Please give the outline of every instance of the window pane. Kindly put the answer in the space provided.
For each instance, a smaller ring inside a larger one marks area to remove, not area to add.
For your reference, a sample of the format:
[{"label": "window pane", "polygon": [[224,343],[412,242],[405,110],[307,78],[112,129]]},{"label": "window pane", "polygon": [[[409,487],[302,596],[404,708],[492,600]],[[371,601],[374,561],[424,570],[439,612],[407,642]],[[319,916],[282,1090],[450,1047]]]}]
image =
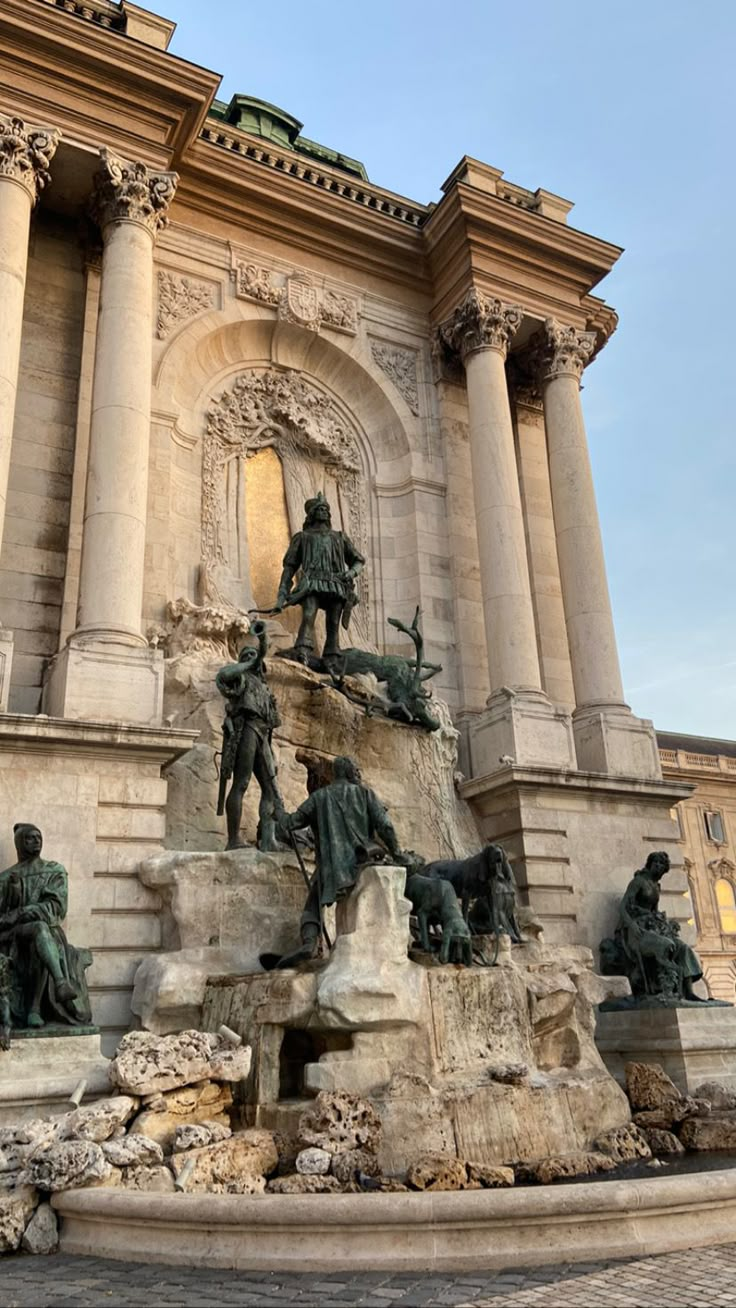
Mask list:
[{"label": "window pane", "polygon": [[721,814],[716,811],[706,811],[705,816],[706,831],[709,838],[714,841],[721,843],[725,841],[724,829]]},{"label": "window pane", "polygon": [[719,907],[728,908],[736,908],[736,900],[734,894],[734,889],[730,882],[724,879],[719,879],[716,883],[716,896]]}]

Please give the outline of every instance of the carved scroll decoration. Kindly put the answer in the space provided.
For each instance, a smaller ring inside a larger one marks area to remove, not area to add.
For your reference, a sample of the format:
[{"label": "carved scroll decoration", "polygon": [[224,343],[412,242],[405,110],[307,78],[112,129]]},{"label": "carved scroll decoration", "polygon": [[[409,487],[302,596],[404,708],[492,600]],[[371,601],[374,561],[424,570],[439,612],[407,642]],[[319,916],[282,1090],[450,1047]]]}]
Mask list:
[{"label": "carved scroll decoration", "polygon": [[[244,371],[209,409],[204,443],[202,490],[202,568],[217,572],[224,567],[232,576],[244,576],[247,568],[244,516],[244,480],[240,475],[245,459],[266,447],[274,447],[282,462],[291,532],[301,529],[304,497],[322,488],[319,482],[327,479],[333,490],[333,523],[338,509],[343,527],[362,553],[368,555],[368,508],[365,499],[361,457],[355,437],[331,398],[294,371]],[[358,580],[360,604],[354,615],[358,631],[364,636],[368,630],[368,581],[365,569]]]},{"label": "carved scroll decoration", "polygon": [[370,345],[374,360],[400,393],[414,416],[419,415],[419,400],[416,352],[396,345],[373,340]]},{"label": "carved scroll decoration", "polygon": [[158,339],[164,339],[181,323],[198,314],[216,307],[216,287],[211,283],[161,270],[158,275],[158,296],[157,335]]}]

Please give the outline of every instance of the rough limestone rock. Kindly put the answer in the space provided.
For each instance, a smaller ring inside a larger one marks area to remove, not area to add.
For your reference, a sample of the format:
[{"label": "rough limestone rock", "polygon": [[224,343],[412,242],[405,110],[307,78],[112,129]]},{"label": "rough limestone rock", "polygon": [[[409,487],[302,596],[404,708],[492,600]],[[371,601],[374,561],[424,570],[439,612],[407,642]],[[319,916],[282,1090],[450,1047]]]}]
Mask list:
[{"label": "rough limestone rock", "polygon": [[690,1117],[683,1122],[679,1132],[679,1138],[685,1148],[700,1151],[722,1150],[724,1151],[736,1149],[736,1112],[722,1114],[712,1117]]},{"label": "rough limestone rock", "polygon": [[266,1192],[276,1194],[303,1194],[336,1193],[340,1192],[342,1187],[339,1181],[332,1175],[298,1174],[273,1178],[266,1184]]},{"label": "rough limestone rock", "polygon": [[230,1124],[228,1111],[232,1104],[232,1092],[228,1085],[218,1085],[210,1080],[200,1084],[164,1094],[155,1095],[131,1124],[131,1130],[144,1135],[160,1144],[165,1153],[172,1151],[177,1129],[184,1125],[196,1125],[206,1122],[229,1128]]},{"label": "rough limestone rock", "polygon": [[526,1082],[529,1076],[529,1066],[524,1063],[511,1063],[492,1066],[487,1069],[488,1078],[501,1084],[512,1085],[520,1085]]},{"label": "rough limestone rock", "polygon": [[381,1132],[380,1118],[371,1103],[355,1095],[322,1091],[318,1095],[314,1105],[303,1113],[299,1122],[298,1135],[303,1147],[314,1146],[325,1150],[332,1155],[356,1149],[364,1149],[376,1155],[380,1144]]},{"label": "rough limestone rock", "polygon": [[506,1188],[515,1185],[514,1168],[501,1166],[491,1166],[469,1162],[466,1166],[467,1176],[467,1188]]},{"label": "rough limestone rock", "polygon": [[123,1171],[120,1183],[125,1189],[149,1193],[171,1194],[176,1193],[176,1189],[173,1175],[169,1168],[163,1165],[126,1167]]},{"label": "rough limestone rock", "polygon": [[24,1232],[22,1239],[22,1248],[30,1254],[47,1255],[54,1253],[58,1246],[58,1224],[56,1214],[49,1203],[42,1203],[36,1210]]},{"label": "rough limestone rock", "polygon": [[633,1122],[642,1129],[655,1129],[668,1130],[690,1117],[707,1115],[711,1109],[709,1101],[682,1095],[678,1100],[674,1100],[663,1103],[659,1108],[645,1110],[633,1114]]},{"label": "rough limestone rock", "polygon": [[722,1084],[713,1080],[702,1082],[695,1090],[694,1097],[700,1100],[705,1100],[709,1102],[713,1111],[719,1112],[736,1110],[736,1095]]},{"label": "rough limestone rock", "polygon": [[377,1158],[374,1154],[364,1149],[355,1149],[331,1156],[330,1171],[342,1185],[357,1180],[360,1174],[373,1178],[379,1176],[379,1167]]},{"label": "rough limestone rock", "polygon": [[[265,1193],[267,1183],[264,1176],[247,1176],[227,1182],[214,1182],[207,1188],[209,1193],[218,1194],[240,1194],[245,1195]],[[187,1192],[192,1188],[188,1183]]]},{"label": "rough limestone rock", "polygon": [[10,1193],[0,1195],[0,1254],[15,1252],[20,1246],[24,1231],[38,1202],[38,1196],[35,1189],[28,1185],[22,1185]]},{"label": "rough limestone rock", "polygon": [[49,1192],[84,1187],[104,1181],[110,1174],[111,1168],[100,1145],[93,1141],[85,1140],[44,1141],[35,1148],[28,1158],[21,1176],[21,1182]]},{"label": "rough limestone rock", "polygon": [[300,1151],[296,1158],[296,1169],[298,1173],[306,1175],[325,1175],[329,1172],[333,1155],[323,1148],[310,1147]]},{"label": "rough limestone rock", "polygon": [[541,1184],[550,1184],[561,1179],[589,1175],[598,1172],[613,1171],[618,1164],[612,1157],[595,1151],[581,1151],[576,1153],[547,1158],[515,1169],[517,1180],[526,1181],[535,1181]]},{"label": "rough limestone rock", "polygon": [[178,1153],[197,1148],[203,1148],[231,1137],[233,1129],[217,1121],[209,1120],[198,1124],[186,1124],[177,1126],[173,1143],[173,1152]]},{"label": "rough limestone rock", "polygon": [[65,1115],[60,1121],[58,1130],[59,1138],[73,1140],[86,1140],[101,1143],[120,1133],[120,1129],[129,1121],[138,1106],[137,1100],[127,1095],[119,1095],[87,1105],[82,1106]]},{"label": "rough limestone rock", "polygon": [[681,1098],[680,1092],[659,1064],[647,1064],[630,1062],[625,1065],[626,1089],[633,1111],[656,1109]]},{"label": "rough limestone rock", "polygon": [[115,1167],[135,1169],[143,1166],[150,1167],[163,1163],[164,1156],[161,1146],[155,1141],[141,1134],[132,1132],[122,1138],[104,1141],[102,1145],[103,1152],[108,1161]]},{"label": "rough limestone rock", "polygon": [[[187,1191],[202,1190],[217,1192],[216,1186],[238,1184],[247,1179],[267,1176],[277,1168],[278,1155],[273,1135],[265,1130],[255,1128],[236,1133],[228,1139],[207,1147],[172,1155],[170,1162],[175,1177],[179,1177],[185,1167],[188,1168],[186,1186]],[[254,1191],[247,1189],[227,1192],[249,1193]]]},{"label": "rough limestone rock", "polygon": [[594,1142],[594,1149],[599,1152],[610,1156],[618,1162],[631,1161],[640,1158],[648,1159],[653,1155],[648,1142],[642,1130],[636,1124],[628,1124],[613,1129],[598,1136]]},{"label": "rough limestone rock", "polygon": [[416,1190],[429,1191],[453,1191],[465,1189],[467,1180],[466,1164],[462,1160],[446,1155],[426,1155],[420,1158],[409,1167],[406,1180],[409,1187]]},{"label": "rough limestone rock", "polygon": [[684,1146],[675,1134],[669,1130],[653,1128],[643,1130],[652,1153],[656,1157],[662,1155],[684,1153]]},{"label": "rough limestone rock", "polygon": [[144,1096],[176,1089],[209,1079],[231,1082],[245,1079],[250,1068],[250,1050],[246,1045],[235,1049],[221,1037],[191,1029],[176,1035],[159,1036],[143,1031],[131,1032],[124,1036],[110,1065],[110,1077],[112,1084],[129,1093]]}]

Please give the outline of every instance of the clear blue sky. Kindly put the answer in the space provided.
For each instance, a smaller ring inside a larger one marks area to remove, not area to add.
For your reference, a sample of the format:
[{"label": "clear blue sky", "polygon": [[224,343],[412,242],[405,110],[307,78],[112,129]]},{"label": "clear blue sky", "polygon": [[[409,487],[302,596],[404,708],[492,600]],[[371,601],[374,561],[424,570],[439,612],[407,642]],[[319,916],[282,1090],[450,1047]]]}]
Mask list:
[{"label": "clear blue sky", "polygon": [[398,0],[281,0],[279,4],[237,0],[144,0],[179,24],[171,50],[223,74],[221,99],[243,91],[274,102],[304,122],[304,135],[364,161],[372,181],[423,202],[439,199],[439,185],[465,153],[501,168],[512,183],[551,190],[576,202],[569,222],[626,248],[620,263],[599,291],[620,312],[620,328],[585,378],[584,400],[626,690],[633,709],[665,729],[736,738],[736,611],[733,594],[735,447],[732,306],[736,302],[734,124],[736,120],[736,4],[728,0],[527,0],[522,4],[484,0],[402,2]]}]

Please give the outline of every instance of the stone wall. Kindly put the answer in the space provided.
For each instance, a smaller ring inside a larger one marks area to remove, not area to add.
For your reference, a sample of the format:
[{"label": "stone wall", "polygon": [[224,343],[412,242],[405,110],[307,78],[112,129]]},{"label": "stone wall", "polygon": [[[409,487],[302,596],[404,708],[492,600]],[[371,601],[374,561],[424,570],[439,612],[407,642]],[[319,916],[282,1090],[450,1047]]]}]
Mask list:
[{"label": "stone wall", "polygon": [[25,300],[21,362],[11,458],[8,504],[0,560],[0,597],[3,624],[14,631],[14,652],[9,706],[12,712],[36,713],[40,706],[43,670],[47,660],[58,649],[66,560],[84,305],[84,277],[80,247],[72,224],[44,214],[37,216],[32,231]]}]

